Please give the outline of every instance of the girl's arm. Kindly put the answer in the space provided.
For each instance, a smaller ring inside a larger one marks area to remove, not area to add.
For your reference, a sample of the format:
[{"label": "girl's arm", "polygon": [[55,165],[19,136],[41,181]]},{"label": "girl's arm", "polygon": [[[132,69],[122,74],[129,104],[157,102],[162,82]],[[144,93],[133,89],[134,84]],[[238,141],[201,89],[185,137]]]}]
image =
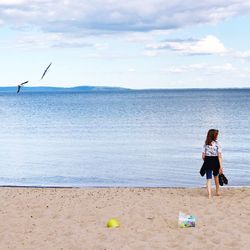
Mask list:
[{"label": "girl's arm", "polygon": [[202,152],[202,159],[205,160],[205,154],[206,153]]},{"label": "girl's arm", "polygon": [[205,145],[203,145],[202,152],[202,159],[205,160],[205,154],[206,150]]},{"label": "girl's arm", "polygon": [[220,165],[219,174],[222,174],[223,173],[222,160],[222,154],[220,153],[218,153],[218,157]]}]

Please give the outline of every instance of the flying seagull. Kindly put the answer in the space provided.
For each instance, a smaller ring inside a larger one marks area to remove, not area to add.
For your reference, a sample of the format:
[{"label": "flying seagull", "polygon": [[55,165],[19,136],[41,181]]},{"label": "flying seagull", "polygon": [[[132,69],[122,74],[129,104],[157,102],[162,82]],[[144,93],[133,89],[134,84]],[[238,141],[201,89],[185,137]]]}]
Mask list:
[{"label": "flying seagull", "polygon": [[18,94],[20,91],[21,87],[25,84],[29,82],[30,81],[26,81],[22,83],[17,86],[18,87],[17,92]]},{"label": "flying seagull", "polygon": [[41,78],[41,80],[42,80],[50,66],[51,66],[52,63],[50,63],[45,70]]}]

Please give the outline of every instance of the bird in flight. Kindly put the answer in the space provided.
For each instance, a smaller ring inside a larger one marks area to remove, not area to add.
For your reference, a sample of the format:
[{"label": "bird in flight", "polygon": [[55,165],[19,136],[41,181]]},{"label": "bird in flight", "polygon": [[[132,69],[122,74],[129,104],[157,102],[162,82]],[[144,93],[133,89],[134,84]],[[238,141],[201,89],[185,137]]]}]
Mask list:
[{"label": "bird in flight", "polygon": [[42,80],[48,70],[52,63],[50,63],[45,70],[40,80]]},{"label": "bird in flight", "polygon": [[25,84],[29,82],[30,81],[26,81],[22,83],[17,86],[18,87],[17,92],[18,94],[20,91],[21,87]]}]

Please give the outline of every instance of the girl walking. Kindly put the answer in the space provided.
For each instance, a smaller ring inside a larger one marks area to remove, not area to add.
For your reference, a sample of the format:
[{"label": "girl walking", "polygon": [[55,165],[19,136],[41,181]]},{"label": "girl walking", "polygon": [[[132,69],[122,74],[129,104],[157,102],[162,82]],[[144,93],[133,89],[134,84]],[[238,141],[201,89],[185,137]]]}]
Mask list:
[{"label": "girl walking", "polygon": [[203,165],[205,170],[207,182],[206,185],[208,196],[210,199],[212,196],[212,182],[211,184],[212,175],[213,173],[216,189],[216,195],[219,195],[219,174],[223,173],[222,162],[221,148],[217,140],[218,138],[219,131],[215,129],[210,129],[207,134],[207,135],[204,146],[203,145],[202,158],[204,161],[204,165]]}]

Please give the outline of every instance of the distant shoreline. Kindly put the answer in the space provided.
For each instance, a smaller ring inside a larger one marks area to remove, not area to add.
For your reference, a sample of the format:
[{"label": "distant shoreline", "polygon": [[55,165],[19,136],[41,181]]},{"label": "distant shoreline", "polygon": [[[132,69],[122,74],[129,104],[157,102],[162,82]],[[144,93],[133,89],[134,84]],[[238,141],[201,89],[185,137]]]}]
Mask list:
[{"label": "distant shoreline", "polygon": [[[35,87],[28,87],[24,86],[26,87],[22,87],[22,92],[64,92],[68,91],[77,92],[111,92],[126,91],[130,91],[130,89],[117,87],[105,87],[99,86],[101,87],[91,86],[87,86],[67,87],[45,87],[41,86]],[[15,92],[17,88],[18,87],[12,86],[8,87],[0,87],[0,92]]]},{"label": "distant shoreline", "polygon": [[[248,87],[242,87],[236,88],[238,87],[228,88],[154,88],[136,89],[119,87],[99,86],[87,86],[65,87],[56,87],[50,86],[46,87],[40,86],[35,87],[31,86],[32,87],[28,87],[24,86],[26,87],[22,87],[22,92],[69,92],[67,91],[74,92],[117,92],[138,91],[206,91],[227,90],[250,90],[250,88]],[[16,92],[17,87],[15,86],[7,86],[3,87],[0,87],[0,92]]]}]

